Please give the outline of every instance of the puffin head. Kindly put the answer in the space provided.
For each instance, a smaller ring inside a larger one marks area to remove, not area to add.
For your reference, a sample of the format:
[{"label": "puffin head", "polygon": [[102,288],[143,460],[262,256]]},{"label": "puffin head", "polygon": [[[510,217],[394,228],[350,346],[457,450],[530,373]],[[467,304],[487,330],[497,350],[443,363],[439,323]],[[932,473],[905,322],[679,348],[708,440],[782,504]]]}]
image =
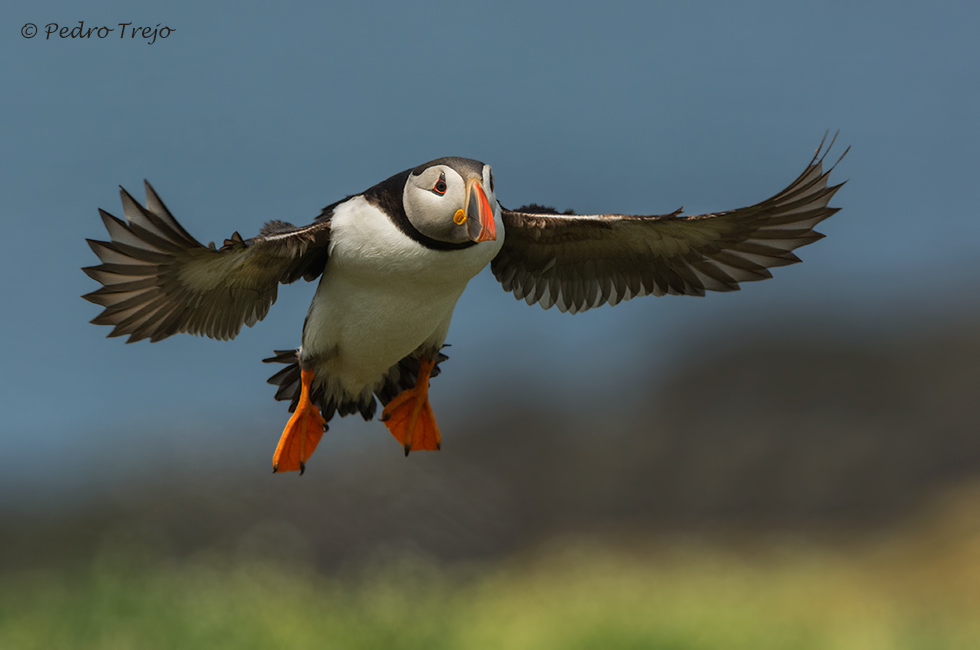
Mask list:
[{"label": "puffin head", "polygon": [[497,240],[495,216],[497,203],[494,195],[492,171],[489,165],[470,159],[450,157],[437,159],[417,167],[409,175],[404,188],[403,203],[408,220],[421,233],[433,239],[450,243],[480,242]]}]

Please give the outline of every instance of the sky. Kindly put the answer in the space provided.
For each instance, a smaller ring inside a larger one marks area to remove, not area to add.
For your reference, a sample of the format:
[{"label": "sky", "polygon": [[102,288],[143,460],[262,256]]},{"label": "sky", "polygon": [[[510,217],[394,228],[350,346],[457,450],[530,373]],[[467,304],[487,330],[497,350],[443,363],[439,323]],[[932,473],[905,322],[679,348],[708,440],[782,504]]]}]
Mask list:
[{"label": "sky", "polygon": [[[683,206],[688,214],[734,208],[765,200],[799,175],[826,131],[840,131],[835,151],[852,146],[831,180],[849,180],[831,204],[844,209],[818,229],[828,238],[798,252],[805,263],[776,271],[774,279],[708,298],[646,298],[573,316],[518,303],[486,272],[475,278],[456,309],[445,374],[432,383],[435,411],[457,409],[486,382],[521,381],[539,399],[611,398],[628,391],[634,373],[677,361],[678,341],[725,332],[725,327],[800,311],[848,320],[873,333],[906,316],[927,317],[936,294],[954,303],[977,304],[980,183],[975,182],[980,144],[980,52],[975,43],[980,7],[969,3],[744,2],[672,3],[381,2],[343,3],[86,3],[13,1],[0,13],[0,210],[4,231],[0,260],[1,334],[6,343],[0,375],[0,459],[9,480],[28,487],[95,463],[126,464],[128,452],[187,431],[215,440],[231,440],[239,430],[267,430],[270,456],[287,414],[264,381],[273,369],[259,362],[273,350],[296,346],[314,284],[286,286],[268,318],[230,343],[187,336],[128,345],[89,322],[100,310],[78,297],[98,287],[78,269],[98,263],[84,240],[106,238],[96,208],[121,216],[119,185],[142,199],[142,180],[149,179],[181,223],[201,241],[220,241],[236,230],[250,237],[270,218],[307,224],[324,206],[426,160],[451,155],[480,159],[493,165],[498,198],[508,208],[534,201],[583,212],[662,213]],[[342,441],[387,434],[380,426],[352,419],[333,427]],[[105,38],[60,38],[46,26],[73,27],[112,27]],[[155,42],[131,31],[134,26],[158,30]]]}]

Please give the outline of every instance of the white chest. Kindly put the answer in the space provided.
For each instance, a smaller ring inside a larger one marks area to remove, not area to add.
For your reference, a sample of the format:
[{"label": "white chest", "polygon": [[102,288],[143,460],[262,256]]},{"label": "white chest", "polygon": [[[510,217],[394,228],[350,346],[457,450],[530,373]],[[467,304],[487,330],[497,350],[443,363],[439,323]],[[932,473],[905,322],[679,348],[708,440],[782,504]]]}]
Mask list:
[{"label": "white chest", "polygon": [[438,347],[444,342],[455,305],[466,285],[498,252],[502,237],[496,242],[486,242],[461,250],[442,251],[426,248],[399,231],[385,214],[360,196],[336,207],[332,220],[330,256],[309,312],[303,339],[303,358],[320,359],[326,370],[353,393],[376,381],[394,364],[424,344]]}]

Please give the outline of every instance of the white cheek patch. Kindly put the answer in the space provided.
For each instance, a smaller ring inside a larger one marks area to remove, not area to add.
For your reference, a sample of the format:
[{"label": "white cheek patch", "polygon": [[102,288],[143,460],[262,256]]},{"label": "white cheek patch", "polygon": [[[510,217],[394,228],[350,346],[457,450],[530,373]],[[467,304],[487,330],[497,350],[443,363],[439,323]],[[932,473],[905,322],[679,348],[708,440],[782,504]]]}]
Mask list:
[{"label": "white cheek patch", "polygon": [[[462,179],[456,171],[447,167],[433,167],[415,177],[410,176],[403,192],[403,203],[408,221],[422,234],[432,239],[450,243],[460,243],[467,240],[465,225],[455,219],[456,212],[463,206],[464,185]],[[444,173],[447,187],[444,195],[432,190],[440,178],[440,173]],[[430,180],[432,187],[427,186]]]}]

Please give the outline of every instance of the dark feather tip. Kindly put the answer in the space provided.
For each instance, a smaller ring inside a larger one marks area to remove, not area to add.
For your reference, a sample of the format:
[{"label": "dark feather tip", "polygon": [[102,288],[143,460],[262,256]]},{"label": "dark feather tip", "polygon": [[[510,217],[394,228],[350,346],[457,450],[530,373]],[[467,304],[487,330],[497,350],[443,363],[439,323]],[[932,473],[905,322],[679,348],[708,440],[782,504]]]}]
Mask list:
[{"label": "dark feather tip", "polygon": [[535,203],[531,203],[520,207],[515,212],[520,212],[536,214],[567,215],[575,215],[574,211],[570,209],[566,209],[564,212],[560,212],[556,209],[550,206],[546,206]]}]

